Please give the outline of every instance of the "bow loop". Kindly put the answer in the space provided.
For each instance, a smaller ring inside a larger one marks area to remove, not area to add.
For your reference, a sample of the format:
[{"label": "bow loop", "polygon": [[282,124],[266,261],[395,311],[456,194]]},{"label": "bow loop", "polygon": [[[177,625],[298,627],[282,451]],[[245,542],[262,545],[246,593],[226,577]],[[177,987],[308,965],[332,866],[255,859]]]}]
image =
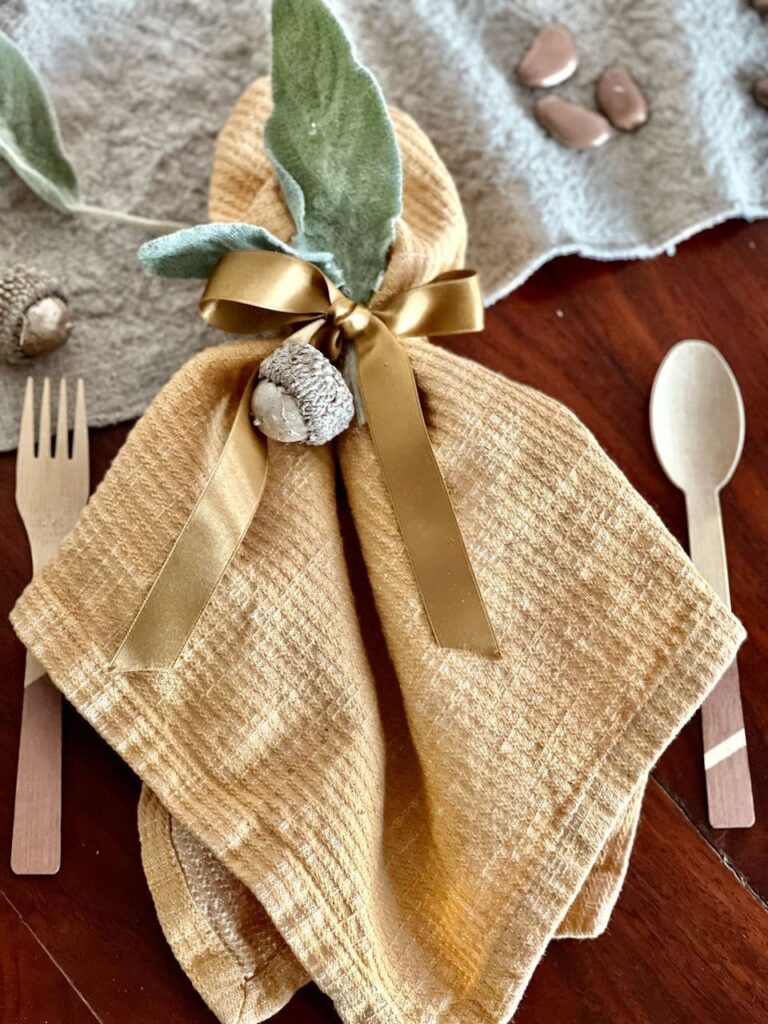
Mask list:
[{"label": "bow loop", "polygon": [[294,326],[299,327],[312,321],[325,318],[330,312],[334,298],[342,293],[315,266],[292,256],[274,252],[249,251],[228,253],[221,259],[207,283],[199,304],[200,315],[210,325],[236,334],[277,333]]},{"label": "bow loop", "polygon": [[451,271],[395,297],[373,311],[345,296],[318,268],[290,255],[267,252],[232,252],[221,260],[206,286],[200,305],[201,315],[212,325],[246,334],[296,327],[299,337],[323,348],[334,359],[339,353],[341,336],[356,346],[358,380],[373,444],[433,633],[441,646],[472,650],[492,656],[499,652],[443,477],[434,457],[407,351],[400,341],[401,336],[435,335],[480,330],[484,312],[477,275],[471,271]]},{"label": "bow loop", "polygon": [[[448,492],[430,442],[408,353],[399,337],[463,332],[481,329],[483,311],[477,275],[470,271],[453,271],[393,298],[374,311],[348,298],[315,266],[284,253],[230,252],[217,264],[200,300],[200,313],[207,323],[234,333],[255,334],[293,332],[291,336],[316,345],[336,357],[342,337],[355,346],[358,380],[372,443],[433,635],[439,645],[497,657],[498,649]],[[251,384],[242,397],[235,422],[219,462],[115,658],[115,664],[123,668],[162,667],[174,663],[256,510],[266,474],[267,445],[247,424]],[[202,579],[193,552],[210,546],[205,538],[217,535],[219,517],[231,525],[209,578]],[[165,596],[185,590],[177,581],[198,580],[182,610],[166,622],[161,609],[174,606]],[[235,524],[230,523],[233,502],[241,511]]]},{"label": "bow loop", "polygon": [[401,336],[436,336],[480,331],[483,327],[483,305],[478,274],[470,270],[458,270],[444,273],[424,285],[418,286],[395,296],[376,313],[387,325],[392,332]]}]

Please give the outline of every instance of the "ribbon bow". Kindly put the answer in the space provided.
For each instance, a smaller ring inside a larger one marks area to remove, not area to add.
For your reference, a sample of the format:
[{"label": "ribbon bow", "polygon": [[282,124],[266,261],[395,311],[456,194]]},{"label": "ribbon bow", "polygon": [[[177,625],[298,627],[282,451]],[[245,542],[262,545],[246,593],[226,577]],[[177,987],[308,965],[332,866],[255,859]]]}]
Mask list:
[{"label": "ribbon bow", "polygon": [[[464,270],[447,272],[372,309],[349,299],[316,267],[298,258],[275,252],[230,252],[220,261],[206,285],[199,307],[202,317],[213,326],[232,333],[251,334],[297,329],[292,335],[322,347],[334,358],[345,339],[355,345],[358,380],[373,444],[433,634],[439,646],[498,656],[498,648],[448,493],[431,446],[408,353],[398,337],[451,334],[481,330],[484,312],[476,273]],[[258,506],[266,475],[266,447],[248,421],[251,386],[247,387],[221,458],[112,663],[122,668],[164,667],[174,662],[240,542]],[[222,510],[226,511],[227,530],[221,529]],[[205,566],[189,564],[201,555]]]}]

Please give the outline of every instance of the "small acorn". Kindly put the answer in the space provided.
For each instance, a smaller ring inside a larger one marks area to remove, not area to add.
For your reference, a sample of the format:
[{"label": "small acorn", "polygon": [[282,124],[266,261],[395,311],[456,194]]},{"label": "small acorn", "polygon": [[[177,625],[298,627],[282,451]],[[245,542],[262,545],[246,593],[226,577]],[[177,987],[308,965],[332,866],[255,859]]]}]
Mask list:
[{"label": "small acorn", "polygon": [[354,411],[353,396],[338,369],[315,347],[309,343],[287,341],[271,353],[261,364],[257,383],[251,399],[251,413],[254,424],[267,436],[281,442],[296,442],[312,445],[322,445],[340,433],[348,426]]},{"label": "small acorn", "polygon": [[65,295],[58,282],[49,275],[21,264],[16,264],[7,269],[0,277],[0,350],[9,363],[22,363],[28,359],[47,354],[62,346],[68,339],[72,328],[69,308]]}]

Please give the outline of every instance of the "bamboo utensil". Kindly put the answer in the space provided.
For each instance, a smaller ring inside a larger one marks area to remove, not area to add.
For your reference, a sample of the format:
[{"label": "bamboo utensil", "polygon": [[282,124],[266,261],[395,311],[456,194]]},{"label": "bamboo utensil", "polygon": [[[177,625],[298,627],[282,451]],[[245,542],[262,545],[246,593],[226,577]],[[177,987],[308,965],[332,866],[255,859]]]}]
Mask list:
[{"label": "bamboo utensil", "polygon": [[[72,452],[69,453],[67,386],[63,379],[60,384],[55,446],[51,452],[51,420],[50,381],[46,379],[43,386],[37,449],[35,453],[33,383],[31,377],[27,382],[21,420],[17,460],[16,503],[27,533],[32,556],[33,574],[39,573],[75,524],[87,500],[89,489],[88,438],[83,380],[77,381]],[[61,698],[39,662],[27,653],[11,855],[11,867],[16,874],[53,874],[59,870],[61,838]]]},{"label": "bamboo utensil", "polygon": [[[742,398],[732,370],[716,348],[705,341],[690,340],[678,343],[670,350],[657,371],[651,396],[650,417],[653,446],[667,477],[685,493],[691,560],[723,601],[730,607],[728,572],[718,492],[729,482],[740,458],[744,442],[745,420]],[[754,809],[737,665],[734,661],[702,706],[704,758],[710,825],[717,828],[748,827],[754,824]]]}]

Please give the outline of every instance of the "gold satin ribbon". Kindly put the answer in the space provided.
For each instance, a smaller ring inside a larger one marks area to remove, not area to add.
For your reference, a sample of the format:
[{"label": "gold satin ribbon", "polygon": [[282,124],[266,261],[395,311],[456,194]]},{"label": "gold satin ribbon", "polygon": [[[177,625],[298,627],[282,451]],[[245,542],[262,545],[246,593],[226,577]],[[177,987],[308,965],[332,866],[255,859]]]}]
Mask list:
[{"label": "gold satin ribbon", "polygon": [[[432,450],[408,353],[397,337],[471,332],[482,329],[483,308],[477,275],[471,271],[452,271],[399,295],[374,311],[350,300],[313,265],[286,254],[253,251],[226,254],[211,275],[200,302],[200,313],[209,324],[230,332],[253,334],[292,328],[335,357],[344,338],[355,345],[359,383],[372,440],[432,631],[439,646],[498,656],[498,647],[468,556],[449,495]],[[251,386],[246,389],[221,459],[134,622],[113,663],[120,668],[169,667],[178,656],[257,509],[266,473],[265,443],[247,421]],[[218,555],[211,566],[209,553],[212,543]]]},{"label": "gold satin ribbon", "polygon": [[246,532],[260,501],[267,475],[267,444],[264,436],[256,432],[250,420],[250,402],[257,371],[251,377],[242,395],[224,447],[199,499],[177,538],[112,662],[112,667],[125,671],[161,669],[173,666]]}]

